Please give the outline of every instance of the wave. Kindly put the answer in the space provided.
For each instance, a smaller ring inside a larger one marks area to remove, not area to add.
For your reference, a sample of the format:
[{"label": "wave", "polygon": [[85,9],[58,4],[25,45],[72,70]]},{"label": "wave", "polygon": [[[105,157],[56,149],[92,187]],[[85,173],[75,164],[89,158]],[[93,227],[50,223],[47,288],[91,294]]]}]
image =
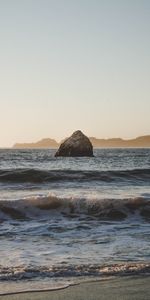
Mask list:
[{"label": "wave", "polygon": [[109,199],[85,198],[64,198],[58,197],[50,194],[46,196],[33,196],[26,198],[12,201],[0,200],[0,221],[3,221],[9,219],[24,220],[28,219],[47,218],[52,217],[57,215],[55,214],[60,214],[65,217],[78,217],[82,215],[87,217],[91,217],[98,218],[101,220],[122,220],[126,218],[134,215],[142,217],[149,222],[150,218],[150,199],[143,197],[138,197],[118,199]]},{"label": "wave", "polygon": [[85,181],[100,181],[109,182],[121,180],[142,181],[146,181],[150,182],[150,168],[144,169],[119,170],[96,171],[90,170],[52,170],[30,169],[22,168],[20,169],[10,169],[0,170],[0,182],[25,183],[27,182],[32,183],[56,182],[63,181],[80,181],[78,182]]},{"label": "wave", "polygon": [[150,263],[138,263],[123,263],[108,265],[93,265],[89,264],[60,266],[49,266],[51,267],[45,266],[24,266],[6,267],[0,266],[0,281],[17,280],[21,280],[34,278],[49,278],[68,277],[91,276],[98,276],[102,277],[110,276],[141,275],[139,274],[146,275],[150,275]]}]

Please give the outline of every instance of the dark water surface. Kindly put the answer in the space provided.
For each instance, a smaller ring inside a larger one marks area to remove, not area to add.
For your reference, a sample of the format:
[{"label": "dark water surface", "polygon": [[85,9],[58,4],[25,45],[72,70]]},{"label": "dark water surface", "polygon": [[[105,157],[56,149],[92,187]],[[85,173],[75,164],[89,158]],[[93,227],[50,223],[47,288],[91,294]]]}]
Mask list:
[{"label": "dark water surface", "polygon": [[0,150],[0,292],[8,291],[8,283],[11,290],[20,290],[25,287],[30,288],[38,283],[38,288],[44,286],[66,284],[71,280],[88,276],[98,276],[129,273],[149,273],[150,248],[150,149],[96,149],[93,158],[54,158],[55,150],[12,150]]}]

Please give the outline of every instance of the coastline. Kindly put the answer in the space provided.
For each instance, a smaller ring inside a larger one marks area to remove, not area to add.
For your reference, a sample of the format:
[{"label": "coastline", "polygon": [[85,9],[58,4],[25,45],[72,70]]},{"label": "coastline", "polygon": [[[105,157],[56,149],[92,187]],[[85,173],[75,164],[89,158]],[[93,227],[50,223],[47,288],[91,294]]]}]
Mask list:
[{"label": "coastline", "polygon": [[115,300],[119,299],[128,300],[148,300],[150,297],[150,288],[149,290],[150,282],[150,276],[148,275],[146,276],[132,276],[116,277],[98,281],[90,281],[60,288],[61,289],[53,290],[33,291],[21,292],[14,294],[4,295],[0,296],[0,300],[40,300],[44,299],[46,300],[50,299],[55,300],[70,300],[68,299],[75,300],[109,300],[107,299]]}]

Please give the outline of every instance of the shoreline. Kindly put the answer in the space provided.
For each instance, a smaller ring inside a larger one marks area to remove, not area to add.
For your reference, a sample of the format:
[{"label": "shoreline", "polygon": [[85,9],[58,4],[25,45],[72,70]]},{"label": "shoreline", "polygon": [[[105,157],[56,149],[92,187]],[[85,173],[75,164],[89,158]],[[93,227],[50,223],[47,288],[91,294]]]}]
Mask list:
[{"label": "shoreline", "polygon": [[16,293],[6,294],[0,295],[0,300],[43,300],[41,299],[50,300],[94,300],[109,300],[107,299],[115,300],[119,299],[128,300],[148,300],[150,297],[150,288],[149,290],[150,282],[150,275],[143,275],[145,276],[137,275],[132,276],[125,276],[121,277],[115,276],[117,277],[101,280],[91,280],[79,283],[72,284],[62,287],[55,289],[34,290],[30,291],[20,291]]}]

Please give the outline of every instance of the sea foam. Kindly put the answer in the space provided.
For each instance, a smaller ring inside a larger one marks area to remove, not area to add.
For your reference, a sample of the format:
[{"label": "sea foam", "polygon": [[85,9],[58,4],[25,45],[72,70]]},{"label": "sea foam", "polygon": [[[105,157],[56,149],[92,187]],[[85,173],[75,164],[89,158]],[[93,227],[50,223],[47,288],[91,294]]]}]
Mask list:
[{"label": "sea foam", "polygon": [[9,219],[16,219],[20,220],[41,218],[39,217],[47,218],[52,217],[57,214],[62,214],[63,216],[78,217],[81,215],[95,217],[100,219],[121,220],[127,217],[131,217],[136,214],[142,217],[146,220],[150,220],[150,199],[145,197],[121,198],[117,199],[113,198],[103,198],[105,199],[89,197],[85,198],[81,197],[70,197],[68,198],[60,197],[50,194],[46,196],[42,195],[27,197],[22,199],[11,201],[0,201],[0,220],[3,221]]}]

